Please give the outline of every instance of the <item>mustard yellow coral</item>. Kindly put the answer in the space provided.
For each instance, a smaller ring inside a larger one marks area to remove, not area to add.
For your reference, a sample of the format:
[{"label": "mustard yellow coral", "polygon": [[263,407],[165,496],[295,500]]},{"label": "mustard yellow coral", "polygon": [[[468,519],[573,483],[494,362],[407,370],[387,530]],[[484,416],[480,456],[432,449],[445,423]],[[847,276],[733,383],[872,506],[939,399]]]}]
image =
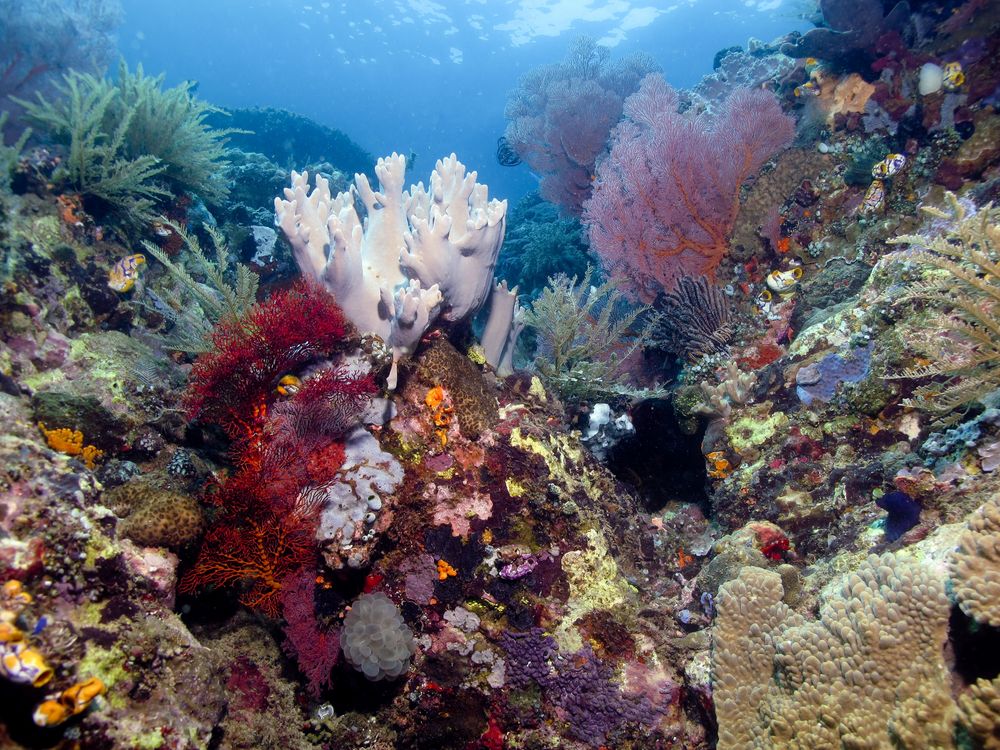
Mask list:
[{"label": "mustard yellow coral", "polygon": [[992,680],[980,679],[970,686],[969,692],[961,696],[959,700],[962,723],[966,730],[977,742],[975,746],[987,750],[1000,750],[1000,676]]},{"label": "mustard yellow coral", "polygon": [[951,576],[956,596],[963,611],[976,620],[996,627],[1000,626],[1000,502],[994,500],[985,504],[973,514],[968,523],[968,529],[962,536],[951,560]]},{"label": "mustard yellow coral", "polygon": [[714,693],[719,724],[718,750],[812,750],[820,748],[863,750],[925,750],[954,747],[953,727],[958,711],[950,694],[948,672],[943,658],[950,608],[942,576],[930,567],[886,555],[870,557],[856,572],[845,577],[822,600],[819,620],[810,622],[782,603],[783,589],[779,574],[757,568],[743,568],[738,578],[721,586],[714,637],[713,666]]},{"label": "mustard yellow coral", "polygon": [[89,470],[93,470],[97,461],[103,457],[104,453],[93,445],[84,445],[84,437],[81,431],[65,428],[47,429],[43,423],[39,422],[38,426],[45,437],[49,447],[66,455],[79,456]]}]

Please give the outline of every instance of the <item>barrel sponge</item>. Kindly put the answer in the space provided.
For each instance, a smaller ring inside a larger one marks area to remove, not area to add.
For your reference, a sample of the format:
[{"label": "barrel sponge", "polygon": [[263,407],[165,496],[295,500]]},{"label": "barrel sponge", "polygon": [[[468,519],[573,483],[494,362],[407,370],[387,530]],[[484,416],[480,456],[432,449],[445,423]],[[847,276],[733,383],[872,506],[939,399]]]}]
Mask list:
[{"label": "barrel sponge", "polygon": [[955,594],[962,610],[977,621],[996,627],[1000,626],[1000,502],[994,500],[985,504],[974,513],[968,523],[968,529],[961,537],[958,548],[952,556],[950,568]]},{"label": "barrel sponge", "polygon": [[380,592],[360,596],[345,617],[341,638],[341,645],[347,661],[371,680],[394,679],[408,670],[411,657],[415,651],[415,643],[411,631],[405,623],[398,609],[385,594]]},{"label": "barrel sponge", "polygon": [[719,728],[718,750],[834,748],[870,749],[889,748],[952,748],[957,707],[950,694],[949,677],[943,658],[950,608],[942,575],[933,569],[891,555],[871,556],[857,570],[828,587],[822,598],[819,620],[807,620],[782,603],[783,591],[779,574],[759,568],[744,568],[736,579],[720,587],[713,651],[713,682]]}]

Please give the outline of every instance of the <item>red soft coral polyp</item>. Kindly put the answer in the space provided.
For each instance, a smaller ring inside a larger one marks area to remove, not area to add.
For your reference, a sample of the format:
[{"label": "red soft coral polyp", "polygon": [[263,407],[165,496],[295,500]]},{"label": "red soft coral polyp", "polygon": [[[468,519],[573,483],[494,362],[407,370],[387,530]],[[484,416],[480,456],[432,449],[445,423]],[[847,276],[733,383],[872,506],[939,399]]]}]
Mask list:
[{"label": "red soft coral polyp", "polygon": [[243,439],[259,430],[267,413],[266,404],[274,398],[274,391],[281,377],[296,372],[311,361],[329,356],[343,345],[350,332],[350,326],[330,293],[316,284],[300,281],[292,288],[277,293],[239,318],[226,320],[217,325],[211,339],[212,350],[200,356],[193,367],[187,398],[187,409],[190,417],[221,425],[233,439]]}]

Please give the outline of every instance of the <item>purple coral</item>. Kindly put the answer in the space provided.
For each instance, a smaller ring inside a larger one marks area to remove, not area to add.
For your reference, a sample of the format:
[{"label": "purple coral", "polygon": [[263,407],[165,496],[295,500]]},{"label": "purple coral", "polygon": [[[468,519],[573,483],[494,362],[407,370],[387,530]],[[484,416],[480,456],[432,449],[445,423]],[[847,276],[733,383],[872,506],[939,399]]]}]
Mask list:
[{"label": "purple coral", "polygon": [[595,747],[604,745],[609,734],[628,723],[650,726],[664,713],[664,709],[656,706],[644,695],[625,695],[614,679],[613,667],[597,657],[588,645],[569,658],[560,655],[554,639],[536,627],[524,632],[503,632],[499,642],[507,655],[506,672],[508,684],[517,689],[538,685],[561,719],[567,721],[569,736]]},{"label": "purple coral", "polygon": [[506,670],[507,682],[515,688],[523,689],[534,683],[543,687],[550,685],[554,676],[548,660],[557,650],[555,641],[552,637],[544,635],[542,628],[536,627],[524,632],[504,631],[500,636],[500,645],[507,654]]},{"label": "purple coral", "polygon": [[581,213],[584,200],[589,196],[597,157],[604,152],[610,131],[621,116],[623,100],[637,88],[641,77],[659,68],[651,59],[643,56],[633,56],[618,63],[611,63],[609,50],[586,38],[580,38],[564,62],[537,68],[526,75],[509,97],[506,109],[508,124],[505,134],[506,143],[541,176],[540,192],[545,199],[576,215]]},{"label": "purple coral", "polygon": [[596,748],[605,744],[608,734],[628,723],[647,725],[654,723],[662,712],[655,707],[646,696],[626,696],[612,680],[613,670],[609,665],[597,658],[589,646],[585,646],[572,660],[562,659],[558,676],[546,694],[564,715],[569,724],[569,735]]},{"label": "purple coral", "polygon": [[841,383],[858,383],[868,375],[873,345],[869,343],[866,347],[856,349],[845,355],[837,354],[830,354],[818,362],[800,368],[796,374],[796,390],[800,400],[808,406],[814,401],[826,402],[832,399]]}]

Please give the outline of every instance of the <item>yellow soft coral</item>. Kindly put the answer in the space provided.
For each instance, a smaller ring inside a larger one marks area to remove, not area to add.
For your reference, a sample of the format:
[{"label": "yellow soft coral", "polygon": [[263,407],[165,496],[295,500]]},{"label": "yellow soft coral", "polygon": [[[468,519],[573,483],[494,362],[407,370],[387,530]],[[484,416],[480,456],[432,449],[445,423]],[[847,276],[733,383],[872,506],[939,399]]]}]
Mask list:
[{"label": "yellow soft coral", "polygon": [[45,437],[49,447],[66,455],[79,456],[89,470],[94,470],[96,461],[103,457],[104,453],[93,445],[84,445],[84,437],[81,431],[65,428],[47,429],[43,423],[39,422],[38,426]]}]

